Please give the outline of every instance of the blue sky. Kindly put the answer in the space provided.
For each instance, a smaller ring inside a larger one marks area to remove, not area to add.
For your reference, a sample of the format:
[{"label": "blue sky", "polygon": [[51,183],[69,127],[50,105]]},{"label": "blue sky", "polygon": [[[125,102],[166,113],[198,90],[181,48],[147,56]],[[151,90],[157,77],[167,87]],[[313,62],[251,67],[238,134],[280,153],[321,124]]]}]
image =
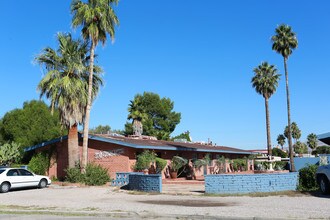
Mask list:
[{"label": "blue sky", "polygon": [[[205,141],[209,138],[219,145],[237,147],[245,149],[266,148],[266,138],[264,99],[253,90],[250,82],[253,75],[253,69],[263,61],[276,65],[282,76],[277,92],[270,99],[271,132],[273,145],[275,145],[277,135],[282,133],[287,122],[285,86],[283,62],[283,58],[271,50],[271,38],[277,25],[284,23],[290,25],[297,34],[299,45],[288,60],[289,82],[291,94],[292,121],[296,121],[302,132],[302,142],[312,132],[318,134],[330,131],[330,110],[329,94],[330,70],[328,66],[330,59],[330,2],[325,0],[313,1],[301,0],[285,1],[237,0],[225,1],[215,0],[201,1],[193,0],[169,1],[159,0],[133,1],[121,0],[115,9],[120,20],[120,25],[117,29],[115,43],[108,41],[104,47],[100,45],[96,51],[99,56],[98,62],[105,70],[104,78],[106,82],[93,106],[91,114],[91,127],[108,124],[115,129],[123,129],[126,120],[129,101],[133,99],[134,95],[145,91],[154,92],[174,100],[176,112],[181,112],[182,118],[173,135],[189,130],[194,141]],[[2,80],[0,91],[1,96],[0,117],[14,108],[21,108],[24,101],[40,98],[36,88],[43,74],[39,66],[32,63],[34,58],[46,46],[57,47],[56,32],[73,32],[76,37],[80,37],[80,30],[71,30],[70,0],[26,1],[19,1],[1,1],[0,25],[2,29],[0,37],[1,47],[0,71]]]}]

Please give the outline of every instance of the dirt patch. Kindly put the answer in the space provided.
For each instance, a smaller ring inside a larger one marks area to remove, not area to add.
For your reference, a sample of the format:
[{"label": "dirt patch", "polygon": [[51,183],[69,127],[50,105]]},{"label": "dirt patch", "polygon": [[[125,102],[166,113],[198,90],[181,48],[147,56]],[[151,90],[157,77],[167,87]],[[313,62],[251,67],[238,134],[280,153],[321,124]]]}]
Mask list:
[{"label": "dirt patch", "polygon": [[233,206],[236,204],[230,203],[224,203],[208,201],[200,200],[149,200],[147,201],[138,201],[138,202],[146,204],[161,205],[181,206],[190,207],[220,207]]}]

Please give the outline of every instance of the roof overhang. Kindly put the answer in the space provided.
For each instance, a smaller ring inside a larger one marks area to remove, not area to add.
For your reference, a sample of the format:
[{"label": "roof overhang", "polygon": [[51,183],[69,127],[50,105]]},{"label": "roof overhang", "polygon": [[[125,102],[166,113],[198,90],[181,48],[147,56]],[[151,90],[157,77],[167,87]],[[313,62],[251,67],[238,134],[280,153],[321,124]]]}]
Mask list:
[{"label": "roof overhang", "polygon": [[[244,155],[248,155],[253,154],[252,152],[244,151],[235,151],[216,149],[191,148],[187,147],[171,146],[160,146],[154,145],[156,146],[141,145],[130,143],[127,142],[114,139],[97,136],[91,135],[89,135],[89,140],[99,141],[118,145],[132,148],[137,149],[159,150],[178,151],[187,151],[200,152],[221,153],[237,154]],[[25,148],[24,151],[26,152],[30,151],[50,145],[65,140],[69,139],[68,138],[67,136],[62,136],[62,137],[46,142],[41,143],[36,145]]]},{"label": "roof overhang", "polygon": [[326,133],[318,135],[317,134],[317,139],[325,143],[326,144],[330,145],[330,132]]}]

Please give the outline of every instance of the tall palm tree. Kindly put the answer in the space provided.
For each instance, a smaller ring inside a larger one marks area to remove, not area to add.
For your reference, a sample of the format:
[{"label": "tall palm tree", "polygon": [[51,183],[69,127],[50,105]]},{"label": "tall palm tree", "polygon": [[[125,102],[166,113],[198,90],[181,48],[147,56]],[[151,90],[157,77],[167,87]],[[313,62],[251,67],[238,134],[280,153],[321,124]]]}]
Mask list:
[{"label": "tall palm tree", "polygon": [[109,34],[111,39],[114,40],[115,32],[115,26],[119,24],[119,21],[111,5],[117,5],[119,0],[88,0],[87,3],[83,2],[80,0],[73,0],[71,4],[71,11],[73,15],[72,22],[73,27],[75,28],[82,25],[82,34],[84,39],[91,42],[90,52],[91,60],[90,59],[89,75],[88,96],[86,110],[86,114],[84,124],[83,151],[82,164],[82,170],[84,171],[87,164],[88,137],[90,114],[90,108],[91,110],[93,84],[92,84],[94,64],[94,58],[95,48],[100,40],[104,45],[107,38],[107,34]]},{"label": "tall palm tree", "polygon": [[[57,34],[59,44],[59,48],[55,50],[49,47],[42,50],[42,53],[35,58],[38,63],[45,68],[46,74],[37,86],[41,97],[44,96],[50,100],[52,111],[56,108],[58,108],[62,125],[68,128],[68,164],[69,168],[74,167],[79,160],[78,135],[77,130],[77,125],[83,123],[87,101],[88,78],[89,56],[87,56],[89,49],[87,43],[84,43],[79,40],[73,40],[70,34]],[[94,66],[95,73],[93,77],[93,86],[92,97],[96,96],[100,87],[103,83],[102,79],[100,78],[101,68],[97,66]]]},{"label": "tall palm tree", "polygon": [[142,104],[141,96],[136,96],[133,101],[131,99],[128,110],[129,111],[128,120],[132,119],[133,120],[132,125],[133,123],[133,134],[139,136],[141,136],[143,133],[143,126],[142,122],[147,118],[147,114],[144,112]]},{"label": "tall palm tree", "polygon": [[275,92],[280,78],[280,74],[277,73],[277,69],[273,65],[269,65],[267,62],[263,62],[262,64],[257,67],[253,70],[255,74],[252,79],[251,81],[253,88],[255,88],[256,92],[260,94],[264,97],[265,101],[266,119],[267,141],[267,143],[268,155],[272,155],[271,139],[270,130],[270,126],[269,105],[269,99]]},{"label": "tall palm tree", "polygon": [[275,29],[275,34],[271,39],[273,43],[272,45],[272,49],[283,56],[284,60],[285,75],[286,81],[287,106],[288,122],[288,129],[289,135],[288,141],[289,145],[290,157],[291,171],[295,171],[295,167],[293,157],[293,150],[291,133],[291,129],[290,125],[291,125],[290,103],[289,82],[288,79],[287,62],[288,58],[292,53],[293,49],[297,48],[298,44],[297,40],[296,35],[292,30],[290,26],[283,24],[279,26]]}]

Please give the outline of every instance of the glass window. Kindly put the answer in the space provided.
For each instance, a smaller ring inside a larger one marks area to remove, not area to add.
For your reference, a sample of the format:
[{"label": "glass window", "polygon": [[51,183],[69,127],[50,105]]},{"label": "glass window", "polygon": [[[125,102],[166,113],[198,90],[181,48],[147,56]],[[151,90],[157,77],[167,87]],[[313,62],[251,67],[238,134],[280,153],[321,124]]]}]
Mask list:
[{"label": "glass window", "polygon": [[1,169],[3,170],[0,170],[0,174],[4,172],[6,170]]},{"label": "glass window", "polygon": [[7,176],[18,176],[19,174],[17,169],[12,169],[7,172]]},{"label": "glass window", "polygon": [[23,176],[33,176],[33,174],[31,172],[24,169],[19,169],[20,174]]}]

